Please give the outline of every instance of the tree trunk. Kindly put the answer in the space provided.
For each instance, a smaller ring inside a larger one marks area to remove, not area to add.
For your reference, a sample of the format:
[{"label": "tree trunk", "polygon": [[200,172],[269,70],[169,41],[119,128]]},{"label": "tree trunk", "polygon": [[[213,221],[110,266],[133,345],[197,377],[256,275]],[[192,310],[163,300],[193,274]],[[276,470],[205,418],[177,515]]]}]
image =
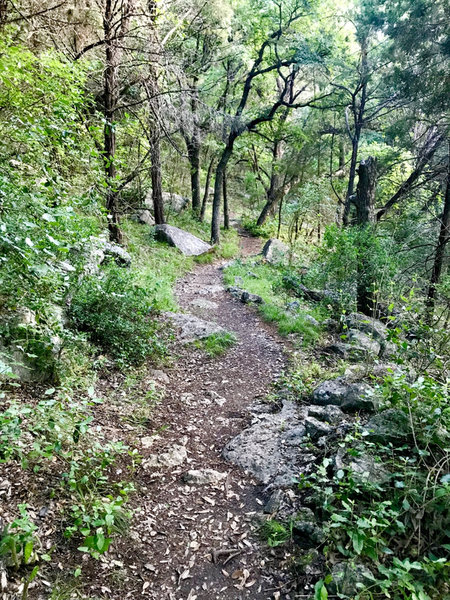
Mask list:
[{"label": "tree trunk", "polygon": [[376,300],[374,296],[375,286],[375,279],[371,262],[370,257],[373,247],[372,229],[375,221],[374,208],[377,178],[376,159],[370,157],[366,160],[361,161],[358,171],[359,178],[356,195],[356,211],[357,225],[360,229],[360,236],[358,242],[357,273],[357,308],[359,312],[371,316],[375,315],[375,308]]},{"label": "tree trunk", "polygon": [[117,74],[119,58],[119,51],[114,42],[114,16],[112,4],[112,0],[106,1],[103,23],[105,40],[106,63],[104,73],[104,113],[105,117],[104,134],[104,164],[106,180],[106,208],[108,212],[108,227],[110,240],[121,244],[122,238],[118,208],[118,194],[116,190],[116,169],[115,165],[116,139],[114,119],[117,103]]},{"label": "tree trunk", "polygon": [[202,204],[200,215],[200,221],[204,221],[207,205],[209,194],[209,190],[211,177],[213,169],[214,163],[214,156],[210,162],[207,173]]},{"label": "tree trunk", "polygon": [[278,170],[278,163],[283,155],[283,149],[281,140],[277,140],[274,145],[272,152],[272,161],[270,185],[267,194],[267,200],[257,220],[257,226],[262,228],[268,216],[275,208],[280,199],[283,195],[283,191],[282,179]]},{"label": "tree trunk", "polygon": [[158,123],[154,123],[154,125],[150,141],[151,174],[152,184],[152,195],[155,224],[162,224],[165,222],[164,217],[164,212],[162,192],[161,164],[160,149],[160,131]]},{"label": "tree trunk", "polygon": [[201,208],[200,185],[200,144],[194,135],[187,143],[188,158],[190,165],[191,192],[192,208],[194,214],[198,216],[200,213]]},{"label": "tree trunk", "polygon": [[220,208],[222,203],[223,183],[224,175],[229,160],[232,154],[235,139],[231,138],[223,151],[216,169],[212,214],[211,231],[211,244],[220,244]]},{"label": "tree trunk", "polygon": [[439,236],[435,254],[433,267],[428,290],[426,306],[427,306],[427,315],[430,322],[433,316],[436,297],[436,288],[440,281],[444,260],[446,247],[450,239],[450,161],[449,162],[446,183],[444,204],[444,208],[441,223]]},{"label": "tree trunk", "polygon": [[228,203],[227,182],[227,173],[225,169],[223,176],[223,197],[224,219],[224,228],[229,231],[229,207]]}]

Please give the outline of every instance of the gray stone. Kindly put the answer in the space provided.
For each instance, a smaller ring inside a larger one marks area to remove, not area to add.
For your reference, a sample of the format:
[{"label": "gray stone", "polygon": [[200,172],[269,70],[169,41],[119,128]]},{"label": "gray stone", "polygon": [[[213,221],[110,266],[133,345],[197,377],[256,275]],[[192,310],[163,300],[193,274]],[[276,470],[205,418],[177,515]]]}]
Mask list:
[{"label": "gray stone", "polygon": [[323,353],[334,355],[338,357],[343,359],[354,360],[363,360],[367,355],[365,349],[361,347],[347,343],[341,342],[337,342],[323,348]]},{"label": "gray stone", "polygon": [[287,303],[286,308],[287,311],[296,313],[300,308],[301,306],[301,303],[297,300]]},{"label": "gray stone", "polygon": [[109,242],[105,242],[102,248],[106,258],[113,258],[118,265],[129,267],[131,264],[131,255],[119,245]]},{"label": "gray stone", "polygon": [[340,407],[344,412],[367,411],[373,411],[377,409],[377,402],[372,388],[366,384],[362,383],[349,383],[338,378],[334,380],[326,381],[314,390],[313,395],[313,403],[321,406],[334,405]]},{"label": "gray stone", "polygon": [[331,405],[327,406],[312,406],[308,407],[308,416],[314,417],[314,418],[331,424],[336,425],[345,419],[345,416],[341,409],[338,406]]},{"label": "gray stone", "polygon": [[412,434],[411,424],[408,417],[403,411],[396,409],[387,409],[373,416],[365,426],[362,433],[368,440],[386,444],[391,443],[394,445],[400,445],[408,441]]},{"label": "gray stone", "polygon": [[351,344],[363,349],[369,354],[377,356],[380,354],[381,346],[379,342],[375,338],[360,331],[355,329],[350,329],[346,334],[348,340]]},{"label": "gray stone", "polygon": [[288,262],[289,247],[278,239],[272,238],[267,241],[264,246],[262,250],[262,254],[266,260],[268,262],[272,264],[282,264]]},{"label": "gray stone", "polygon": [[249,303],[259,304],[263,304],[264,302],[262,298],[258,295],[245,291],[244,290],[241,296],[241,302],[245,304],[251,304]]},{"label": "gray stone", "polygon": [[157,239],[164,241],[180,250],[185,256],[198,256],[210,251],[213,248],[208,244],[190,233],[170,225],[164,224],[155,226],[155,231]]},{"label": "gray stone", "polygon": [[141,212],[138,216],[138,221],[143,224],[150,226],[154,226],[155,225],[155,221],[153,216],[151,212],[147,209]]},{"label": "gray stone", "polygon": [[311,439],[314,441],[323,436],[330,435],[334,429],[330,425],[313,417],[307,417],[304,422],[305,422],[306,431]]},{"label": "gray stone", "polygon": [[348,465],[348,466],[352,473],[353,480],[359,483],[365,483],[370,482],[376,484],[381,484],[385,483],[389,480],[390,476],[389,472],[384,467],[381,463],[375,461],[374,457],[367,454],[364,454],[356,458],[352,458]]},{"label": "gray stone", "polygon": [[218,304],[216,303],[203,298],[196,298],[190,302],[191,305],[198,308],[207,310],[212,309],[210,310],[218,308]]},{"label": "gray stone", "polygon": [[311,325],[315,327],[317,327],[319,326],[319,322],[313,317],[312,316],[307,314],[308,315],[304,315],[304,320]]},{"label": "gray stone", "polygon": [[147,459],[143,461],[143,466],[145,469],[150,468],[169,468],[182,465],[187,460],[187,453],[185,445],[187,440],[182,440],[183,444],[176,444],[167,451],[150,455]]},{"label": "gray stone", "polygon": [[280,508],[281,504],[284,494],[282,490],[278,489],[271,494],[269,499],[265,505],[263,511],[266,514],[273,514],[277,513]]},{"label": "gray stone", "polygon": [[178,313],[169,313],[164,314],[169,318],[180,328],[179,339],[184,343],[190,343],[196,340],[203,339],[213,334],[224,333],[227,331],[215,323],[214,322],[206,321],[190,314]]},{"label": "gray stone", "polygon": [[387,327],[380,321],[374,318],[358,313],[351,313],[344,318],[344,323],[347,329],[351,329],[358,330],[376,339],[380,342],[384,342],[386,340],[387,332]]},{"label": "gray stone", "polygon": [[328,331],[333,332],[337,332],[339,329],[339,322],[336,320],[331,318],[327,318],[323,323],[324,326]]},{"label": "gray stone", "polygon": [[[170,211],[178,213],[185,209],[189,203],[189,199],[179,194],[163,191],[162,196],[164,206]],[[148,208],[153,209],[152,189],[148,189],[146,197],[144,203]]]},{"label": "gray stone", "polygon": [[244,283],[244,281],[242,277],[240,276],[235,276],[234,281],[235,286],[242,286]]},{"label": "gray stone", "polygon": [[227,477],[227,474],[211,469],[206,468],[204,469],[194,469],[190,470],[184,475],[183,480],[187,483],[191,485],[217,485]]},{"label": "gray stone", "polygon": [[369,587],[374,585],[375,580],[373,574],[368,568],[361,564],[352,561],[336,563],[333,567],[331,572],[332,578],[331,583],[327,585],[328,592],[332,594],[339,594],[345,597],[352,598],[363,591],[359,584]]},{"label": "gray stone", "polygon": [[296,514],[292,529],[293,537],[294,540],[297,545],[305,549],[317,546],[324,542],[326,537],[322,529],[318,525],[312,511],[307,508],[301,508]]},{"label": "gray stone", "polygon": [[[275,487],[290,487],[298,474],[298,461],[301,454],[299,444],[305,433],[298,407],[295,403],[286,401],[279,413],[262,414],[256,415],[254,424],[243,431],[228,443],[223,452],[225,458],[249,472],[257,479],[265,484],[271,484]],[[293,440],[297,440],[294,445]]]}]

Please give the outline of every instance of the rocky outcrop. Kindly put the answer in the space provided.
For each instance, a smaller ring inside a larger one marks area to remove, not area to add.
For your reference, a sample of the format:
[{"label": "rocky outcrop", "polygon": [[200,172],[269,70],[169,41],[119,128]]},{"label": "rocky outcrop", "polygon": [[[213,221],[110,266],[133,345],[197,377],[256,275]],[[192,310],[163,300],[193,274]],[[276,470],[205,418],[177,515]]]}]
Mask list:
[{"label": "rocky outcrop", "polygon": [[267,241],[264,246],[262,250],[262,255],[268,263],[277,265],[282,264],[286,264],[288,261],[289,247],[278,239],[272,238]]},{"label": "rocky outcrop", "polygon": [[411,424],[407,415],[403,412],[397,409],[387,409],[373,416],[364,427],[363,432],[366,439],[384,444],[392,443],[394,446],[403,444],[408,441],[412,434]]},{"label": "rocky outcrop", "polygon": [[354,412],[363,411],[372,412],[376,410],[378,406],[377,398],[375,398],[374,391],[371,387],[363,383],[349,383],[339,378],[334,380],[326,381],[314,390],[312,399],[314,404],[322,406],[332,405],[337,406],[345,412]]},{"label": "rocky outcrop", "polygon": [[274,413],[262,413],[255,416],[253,424],[228,443],[223,452],[224,457],[247,471],[264,484],[270,484],[275,488],[290,487],[299,473],[299,444],[307,433],[297,406],[292,402],[286,400],[280,412]]},{"label": "rocky outcrop", "polygon": [[167,242],[170,245],[175,247],[182,252],[185,256],[198,256],[210,251],[213,248],[207,243],[190,233],[170,225],[164,224],[155,226],[156,239]]},{"label": "rocky outcrop", "polygon": [[213,334],[222,333],[226,333],[226,330],[215,323],[203,320],[191,314],[177,313],[171,313],[169,312],[164,314],[179,328],[178,338],[185,344],[208,337]]}]

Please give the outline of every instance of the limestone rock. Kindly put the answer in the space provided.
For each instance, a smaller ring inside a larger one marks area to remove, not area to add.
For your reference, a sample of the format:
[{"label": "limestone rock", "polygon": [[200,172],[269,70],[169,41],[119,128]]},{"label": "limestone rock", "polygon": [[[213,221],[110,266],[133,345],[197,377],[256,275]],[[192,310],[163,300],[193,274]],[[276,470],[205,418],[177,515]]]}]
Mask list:
[{"label": "limestone rock", "polygon": [[349,383],[338,378],[334,380],[326,381],[313,391],[313,403],[321,406],[334,405],[339,407],[345,412],[368,411],[368,412],[376,410],[377,404],[373,389],[369,386],[363,383]]},{"label": "limestone rock", "polygon": [[170,468],[182,465],[187,458],[187,451],[185,445],[179,444],[175,444],[173,447],[166,451],[158,454],[153,454],[143,461],[143,468]]},{"label": "limestone rock", "polygon": [[[166,209],[173,212],[178,213],[185,209],[189,203],[189,199],[179,194],[163,191],[162,194],[163,203]],[[153,204],[152,189],[148,189],[144,204],[151,209],[153,209]]]},{"label": "limestone rock", "polygon": [[258,414],[253,425],[242,432],[228,443],[223,452],[225,458],[249,472],[264,484],[271,484],[275,487],[290,487],[298,473],[299,445],[306,433],[297,405],[286,400],[280,412],[274,413]]},{"label": "limestone rock", "polygon": [[289,250],[288,246],[279,240],[274,238],[267,240],[262,250],[262,254],[266,260],[268,262],[272,264],[279,264],[286,263],[288,259]]},{"label": "limestone rock", "polygon": [[312,406],[308,407],[308,416],[313,417],[318,420],[329,423],[333,425],[337,425],[338,424],[345,419],[345,416],[341,409],[337,406],[331,405],[326,406]]},{"label": "limestone rock", "polygon": [[379,355],[381,350],[381,346],[379,342],[374,338],[368,335],[361,331],[354,329],[350,329],[347,333],[347,338],[351,344],[355,345],[359,348],[363,349],[369,354],[377,356]]},{"label": "limestone rock", "polygon": [[212,309],[210,310],[218,308],[218,304],[216,303],[203,298],[196,298],[190,302],[191,305],[198,308],[207,310]]},{"label": "limestone rock", "polygon": [[185,256],[198,256],[210,251],[212,247],[208,244],[190,233],[170,225],[164,224],[155,226],[155,231],[157,239],[166,242],[180,250]]},{"label": "limestone rock", "polygon": [[217,485],[227,477],[226,473],[219,472],[215,470],[206,468],[207,469],[190,470],[184,475],[183,480],[187,483],[191,485]]},{"label": "limestone rock", "polygon": [[323,436],[330,435],[334,429],[330,425],[313,417],[307,417],[305,420],[306,431],[312,440],[314,441]]},{"label": "limestone rock", "polygon": [[143,224],[150,226],[154,226],[155,225],[155,221],[153,216],[151,212],[147,209],[144,209],[138,216],[138,221]]},{"label": "limestone rock", "polygon": [[276,489],[271,495],[269,499],[265,505],[263,511],[266,514],[272,514],[277,513],[280,508],[281,504],[284,494],[281,489]]},{"label": "limestone rock", "polygon": [[352,473],[353,480],[359,483],[368,482],[376,484],[382,484],[389,480],[390,475],[381,463],[375,461],[374,457],[367,454],[360,455],[361,456],[354,458],[349,462],[348,466]]},{"label": "limestone rock", "polygon": [[259,295],[253,294],[238,287],[234,286],[231,286],[226,289],[231,295],[245,304],[252,304],[250,303],[259,304],[263,304],[264,302],[262,298]]},{"label": "limestone rock", "polygon": [[351,313],[344,318],[344,323],[348,329],[358,330],[381,342],[385,342],[387,335],[387,327],[380,321],[374,318],[358,313]]},{"label": "limestone rock", "polygon": [[364,348],[354,345],[347,343],[341,342],[337,342],[323,348],[323,352],[327,354],[334,355],[338,357],[343,359],[354,360],[364,360],[367,354]]},{"label": "limestone rock", "polygon": [[180,328],[179,339],[184,343],[190,343],[196,340],[203,339],[213,334],[226,332],[226,330],[215,323],[203,320],[191,314],[177,313],[166,313],[164,314],[174,322],[174,324]]},{"label": "limestone rock", "polygon": [[325,541],[325,535],[322,529],[318,525],[312,511],[307,508],[301,508],[296,515],[292,530],[294,542],[302,548],[310,548],[318,546]]},{"label": "limestone rock", "polygon": [[368,440],[386,444],[391,443],[394,445],[400,445],[408,441],[412,433],[410,422],[408,417],[403,411],[396,409],[387,409],[373,416],[365,426],[363,430],[363,434]]}]

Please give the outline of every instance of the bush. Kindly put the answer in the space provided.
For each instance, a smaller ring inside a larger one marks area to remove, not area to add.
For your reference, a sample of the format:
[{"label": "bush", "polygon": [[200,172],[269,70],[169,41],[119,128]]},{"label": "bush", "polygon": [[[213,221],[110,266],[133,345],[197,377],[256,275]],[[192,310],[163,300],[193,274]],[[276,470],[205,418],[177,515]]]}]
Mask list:
[{"label": "bush", "polygon": [[98,346],[121,364],[138,365],[150,356],[161,356],[165,354],[165,346],[158,337],[158,326],[151,314],[153,309],[151,299],[145,289],[137,285],[130,273],[115,266],[110,266],[101,278],[91,277],[84,279],[72,300],[69,312],[72,326],[87,333],[91,341]]}]

